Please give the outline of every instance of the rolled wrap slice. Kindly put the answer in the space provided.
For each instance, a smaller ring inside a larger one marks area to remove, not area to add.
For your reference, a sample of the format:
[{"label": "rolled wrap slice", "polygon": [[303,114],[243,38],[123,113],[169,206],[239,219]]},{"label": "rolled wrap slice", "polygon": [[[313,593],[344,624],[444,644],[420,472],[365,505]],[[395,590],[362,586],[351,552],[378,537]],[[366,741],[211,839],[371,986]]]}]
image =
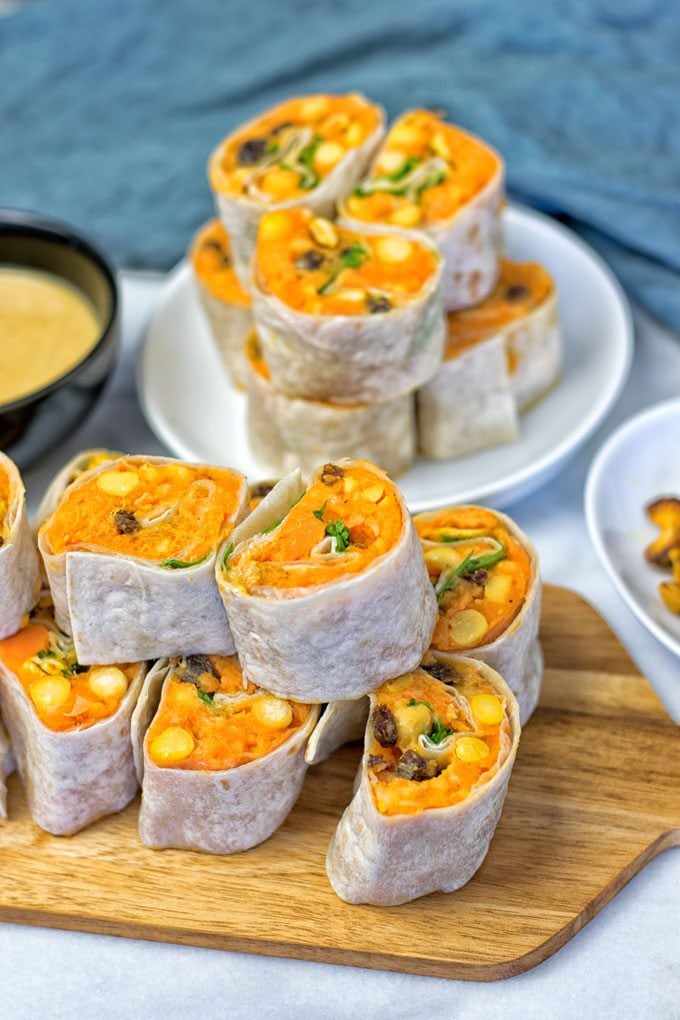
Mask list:
[{"label": "rolled wrap slice", "polygon": [[538,636],[540,620],[541,588],[538,559],[534,548],[528,538],[507,515],[476,506],[458,506],[416,515],[414,523],[423,544],[425,560],[438,602],[439,613],[431,644],[431,656],[446,663],[452,656],[463,655],[482,660],[501,674],[518,701],[522,726],[528,721],[539,699],[543,677],[543,657]]},{"label": "rolled wrap slice", "polygon": [[444,683],[420,669],[387,683],[371,695],[371,712],[365,738],[365,752],[354,797],[343,815],[327,852],[327,871],[333,889],[344,901],[392,907],[436,891],[452,892],[468,882],[483,862],[501,813],[520,736],[519,710],[511,691],[496,672],[481,662],[460,657]]},{"label": "rolled wrap slice", "polygon": [[155,849],[171,847],[225,854],[245,850],[265,840],[283,823],[299,794],[306,770],[304,749],[318,717],[318,707],[293,703],[273,696],[243,678],[237,657],[199,656],[159,661],[149,675],[131,725],[142,787],[139,827],[141,841]]},{"label": "rolled wrap slice", "polygon": [[60,501],[67,487],[88,471],[124,456],[123,452],[96,448],[81,451],[72,457],[60,470],[54,477],[50,483],[33,518],[33,528],[36,533],[44,521],[53,513]]},{"label": "rolled wrap slice", "polygon": [[504,198],[504,165],[500,156],[484,142],[429,110],[415,109],[405,113],[392,126],[366,178],[340,202],[339,211],[342,218],[357,224],[380,224],[397,229],[406,227],[423,231],[441,250],[445,263],[442,285],[444,307],[449,311],[472,306],[483,300],[492,289],[497,277],[500,246],[500,214]]},{"label": "rolled wrap slice", "polygon": [[260,223],[253,272],[253,314],[273,386],[289,395],[340,403],[383,403],[414,390],[433,376],[441,363],[445,334],[439,286],[442,264],[438,251],[425,237],[413,232],[388,233],[378,230],[355,230],[315,215],[307,208],[269,213]]},{"label": "rolled wrap slice", "polygon": [[253,454],[266,470],[274,474],[283,475],[298,466],[305,474],[311,473],[320,462],[345,457],[371,460],[380,464],[392,477],[404,471],[411,465],[415,456],[416,441],[414,401],[410,393],[381,404],[340,405],[322,401],[287,396],[274,388],[255,332],[250,335],[246,349],[249,365],[247,413],[248,438]]},{"label": "rolled wrap slice", "polygon": [[222,362],[234,386],[240,389],[245,388],[247,381],[247,364],[244,358],[244,342],[252,326],[251,297],[240,283],[234,269],[230,241],[222,223],[218,220],[211,220],[200,229],[191,244],[189,256],[199,297]]},{"label": "rolled wrap slice", "polygon": [[208,174],[218,213],[232,240],[235,268],[244,287],[249,288],[249,267],[260,217],[268,210],[306,205],[318,215],[331,216],[340,196],[355,184],[364,172],[383,135],[384,117],[383,109],[356,92],[344,95],[317,94],[291,99],[272,108],[238,129],[219,144],[209,159]]},{"label": "rolled wrap slice", "polygon": [[284,697],[313,702],[360,698],[385,680],[416,665],[429,644],[436,616],[436,601],[413,525],[398,489],[380,469],[365,461],[343,461],[325,464],[311,477],[306,490],[295,473],[281,482],[222,547],[217,570],[218,581],[244,672],[250,680]]},{"label": "rolled wrap slice", "polygon": [[308,743],[305,758],[308,764],[316,764],[325,760],[336,750],[345,744],[363,738],[369,710],[369,698],[368,696],[354,700],[343,700],[331,702],[325,707]]},{"label": "rolled wrap slice", "polygon": [[190,654],[201,650],[230,655],[235,649],[214,577],[216,548],[247,512],[248,490],[245,478],[235,470],[185,463],[168,458],[135,456],[99,466],[71,484],[54,512],[41,526],[39,543],[54,600],[56,619],[62,629],[73,635],[80,663],[150,659],[169,654]]},{"label": "rolled wrap slice", "polygon": [[130,736],[130,720],[147,669],[144,663],[83,667],[78,663],[72,640],[58,628],[52,616],[41,609],[20,632],[0,642],[0,702],[33,819],[43,829],[55,835],[71,835],[101,817],[121,810],[135,797],[137,782]]},{"label": "rolled wrap slice", "polygon": [[23,619],[36,602],[40,587],[40,564],[27,516],[24,485],[17,467],[9,457],[0,452],[0,639],[15,633],[21,625]]},{"label": "rolled wrap slice", "polygon": [[15,768],[15,761],[9,736],[1,718],[0,719],[0,818],[6,819],[8,817],[7,812],[7,792],[6,779],[11,775]]},{"label": "rolled wrap slice", "polygon": [[[514,440],[519,436],[519,423],[505,341],[500,335],[462,344],[448,342],[443,363],[434,378],[418,391],[416,398],[419,448],[426,458],[439,459],[461,456],[482,448]],[[449,324],[457,313],[449,313]]]}]

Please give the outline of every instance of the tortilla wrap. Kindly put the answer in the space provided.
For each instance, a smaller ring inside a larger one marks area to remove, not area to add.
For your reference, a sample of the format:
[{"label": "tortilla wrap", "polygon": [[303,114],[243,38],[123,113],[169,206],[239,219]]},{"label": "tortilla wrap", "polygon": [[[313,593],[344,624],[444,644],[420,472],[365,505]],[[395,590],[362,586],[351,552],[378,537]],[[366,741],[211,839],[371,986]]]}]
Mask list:
[{"label": "tortilla wrap", "polygon": [[[194,566],[172,569],[132,556],[109,552],[68,551],[53,555],[42,529],[38,540],[54,602],[56,620],[60,628],[73,636],[79,663],[83,664],[148,660],[171,654],[215,653],[228,655],[234,652],[233,640],[214,578],[216,550],[212,550],[206,559]],[[231,523],[236,524],[247,514],[248,489],[245,477],[241,476],[239,492]],[[171,457],[125,457],[132,466],[138,463],[163,464],[175,463]],[[111,469],[113,465],[109,462],[87,473],[87,479]],[[83,483],[84,477],[73,483],[74,487]]]},{"label": "tortilla wrap", "polygon": [[144,737],[173,669],[166,660],[160,660],[149,673],[132,722],[132,731],[142,787],[139,827],[141,841],[154,849],[173,848],[198,850],[218,854],[226,854],[246,850],[266,840],[284,821],[298,797],[306,771],[304,755],[307,740],[318,720],[318,708],[313,707],[305,723],[285,743],[263,757],[237,767],[216,771],[203,771],[157,766],[150,757]]},{"label": "tortilla wrap", "polygon": [[[425,566],[419,540],[401,495],[394,486],[394,497],[403,517],[399,539],[389,551],[372,560],[366,569],[340,580],[308,588],[267,589],[266,594],[250,595],[246,589],[230,580],[230,567],[223,562],[230,548],[225,542],[218,557],[217,577],[244,674],[256,684],[284,698],[307,702],[327,702],[361,697],[388,678],[400,674],[417,665],[429,643],[437,613],[435,596]],[[245,522],[248,538],[234,532],[234,555],[270,539],[263,531],[280,519],[305,492],[292,476],[280,482]],[[384,488],[392,484],[384,473],[367,462],[341,461],[331,467],[341,472],[356,467],[369,469]],[[308,490],[319,480],[329,464],[313,474]]]},{"label": "tortilla wrap", "polygon": [[340,747],[349,742],[361,739],[365,732],[369,709],[369,700],[367,696],[356,700],[333,701],[325,707],[308,743],[305,758],[309,765],[317,764],[325,760]]},{"label": "tortilla wrap", "polygon": [[7,790],[6,781],[15,769],[15,762],[8,733],[0,718],[0,818],[6,819],[8,817],[7,810]]},{"label": "tortilla wrap", "polygon": [[485,447],[515,440],[519,434],[519,425],[504,339],[500,335],[466,348],[455,355],[446,359],[433,379],[417,392],[417,419],[420,450],[425,457],[435,459],[459,456]]},{"label": "tortilla wrap", "polygon": [[524,411],[547,392],[558,380],[562,366],[562,342],[558,311],[557,292],[553,289],[546,299],[525,318],[509,324],[502,332],[514,367],[511,377],[512,390],[519,410]]},{"label": "tortilla wrap", "polygon": [[[502,763],[461,802],[449,806],[425,809],[415,814],[382,814],[375,805],[367,765],[368,752],[364,755],[353,800],[345,811],[329,845],[326,862],[330,882],[339,897],[349,903],[395,906],[435,891],[453,892],[468,882],[483,862],[500,816],[517,750],[520,733],[518,708],[512,693],[499,675],[484,663],[474,663],[480,675],[493,684],[499,695],[505,697],[509,724]],[[371,694],[371,712],[376,707],[376,694]],[[366,728],[366,748],[369,744],[369,727]]]},{"label": "tortilla wrap", "polygon": [[[87,449],[75,454],[60,470],[50,482],[32,521],[33,529],[36,534],[42,524],[54,511],[67,487],[88,470],[90,470],[89,463],[92,459],[102,457],[111,462],[125,455],[121,452],[105,449]],[[101,460],[96,466],[105,461]]]},{"label": "tortilla wrap", "polygon": [[0,640],[13,634],[19,629],[24,615],[29,612],[37,599],[40,587],[40,565],[26,510],[24,485],[17,467],[9,457],[0,451],[0,469],[7,473],[9,492],[6,510],[2,524],[2,544],[0,548]]}]

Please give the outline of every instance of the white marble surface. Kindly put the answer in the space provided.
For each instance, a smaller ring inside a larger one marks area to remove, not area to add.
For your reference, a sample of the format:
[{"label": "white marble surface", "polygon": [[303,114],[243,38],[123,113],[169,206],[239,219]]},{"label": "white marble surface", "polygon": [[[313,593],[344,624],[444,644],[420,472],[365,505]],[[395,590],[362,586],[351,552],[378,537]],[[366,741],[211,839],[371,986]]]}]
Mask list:
[{"label": "white marble surface", "polygon": [[[680,850],[674,848],[652,862],[589,925],[553,957],[526,974],[502,982],[478,984],[266,958],[11,925],[0,925],[0,1016],[21,1020],[37,1017],[158,1018],[169,1020],[251,1017],[295,1018],[320,1011],[325,1020],[344,1017],[515,1018],[543,1020],[578,1017],[680,1018]],[[623,397],[602,429],[559,478],[541,492],[515,505],[511,511],[539,547],[545,580],[570,586],[588,597],[608,619],[676,721],[680,722],[680,662],[647,634],[613,590],[588,541],[582,506],[583,482],[594,451],[614,425],[641,407],[680,393],[680,340],[638,315],[635,363]],[[33,506],[54,470],[79,448],[96,445],[146,452],[162,450],[149,431],[136,401],[134,363],[136,346],[159,291],[157,279],[127,276],[124,281],[124,353],[111,387],[87,424],[26,479]]]}]

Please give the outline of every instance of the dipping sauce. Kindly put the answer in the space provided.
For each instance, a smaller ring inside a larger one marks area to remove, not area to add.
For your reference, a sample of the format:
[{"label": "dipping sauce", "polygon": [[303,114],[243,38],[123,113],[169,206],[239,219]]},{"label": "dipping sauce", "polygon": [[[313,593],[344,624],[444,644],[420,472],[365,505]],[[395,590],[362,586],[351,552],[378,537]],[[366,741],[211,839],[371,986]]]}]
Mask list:
[{"label": "dipping sauce", "polygon": [[82,361],[95,345],[101,333],[101,322],[89,300],[74,286],[57,276],[42,271],[0,264],[0,404],[8,403],[35,392],[59,378]]}]

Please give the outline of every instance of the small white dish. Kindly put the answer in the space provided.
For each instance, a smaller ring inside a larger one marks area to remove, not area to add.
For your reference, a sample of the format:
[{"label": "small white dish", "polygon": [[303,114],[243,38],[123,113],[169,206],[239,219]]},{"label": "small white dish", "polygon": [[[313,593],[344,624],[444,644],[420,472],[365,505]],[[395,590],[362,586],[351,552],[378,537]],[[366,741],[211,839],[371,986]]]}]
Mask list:
[{"label": "small white dish", "polygon": [[[517,441],[449,461],[418,460],[398,481],[411,510],[415,512],[452,503],[482,502],[499,508],[523,497],[555,476],[604,419],[619,395],[629,370],[632,350],[632,328],[629,307],[620,286],[603,261],[580,238],[554,220],[524,208],[509,207],[502,218],[506,249],[513,260],[542,262],[556,279],[565,349],[564,375],[553,391],[521,418],[521,436]],[[255,481],[266,475],[248,449],[245,425],[245,397],[231,388],[215,349],[193,287],[190,267],[183,261],[170,275],[140,353],[138,385],[141,404],[152,430],[173,452],[186,459],[233,466]]]},{"label": "small white dish", "polygon": [[646,517],[645,506],[661,495],[680,495],[680,398],[655,405],[627,420],[609,437],[597,454],[590,468],[585,489],[585,511],[590,536],[600,559],[618,591],[635,615],[660,642],[680,656],[680,618],[667,609],[658,592],[659,582],[670,579],[670,574],[646,563],[643,550],[658,534],[658,529]]}]

